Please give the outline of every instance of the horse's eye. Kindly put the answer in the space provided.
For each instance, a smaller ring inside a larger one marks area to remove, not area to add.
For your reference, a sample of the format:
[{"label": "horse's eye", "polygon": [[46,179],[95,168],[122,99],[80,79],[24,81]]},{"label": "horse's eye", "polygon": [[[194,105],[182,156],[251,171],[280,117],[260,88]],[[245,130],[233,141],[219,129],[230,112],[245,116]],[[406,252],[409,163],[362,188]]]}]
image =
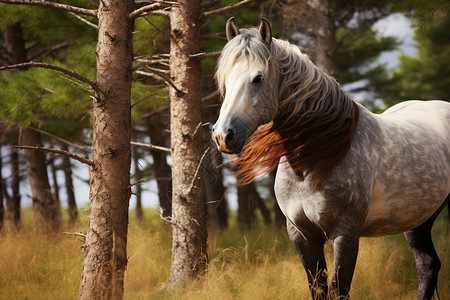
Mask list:
[{"label": "horse's eye", "polygon": [[261,83],[263,81],[263,77],[262,75],[258,75],[251,81],[254,83]]}]

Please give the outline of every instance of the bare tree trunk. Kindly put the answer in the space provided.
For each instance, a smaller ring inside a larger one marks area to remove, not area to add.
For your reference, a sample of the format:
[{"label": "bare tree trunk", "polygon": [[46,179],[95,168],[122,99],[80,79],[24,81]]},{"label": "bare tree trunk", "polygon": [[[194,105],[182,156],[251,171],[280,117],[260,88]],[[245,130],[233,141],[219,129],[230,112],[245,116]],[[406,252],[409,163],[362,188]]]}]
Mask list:
[{"label": "bare tree trunk", "polygon": [[[139,222],[143,220],[142,198],[141,194],[142,192],[141,183],[139,183],[135,185],[136,203],[136,217]],[[139,154],[137,148],[138,147],[132,147],[132,155],[134,166],[135,173],[133,178],[134,182],[137,182],[142,179],[142,173],[140,169],[139,162]]]},{"label": "bare tree trunk", "polygon": [[60,204],[59,189],[59,185],[57,177],[57,170],[55,164],[56,155],[55,155],[49,159],[50,161],[50,169],[52,174],[53,188],[53,195],[56,202]]},{"label": "bare tree trunk", "polygon": [[92,158],[94,166],[90,168],[90,203],[89,226],[84,247],[84,260],[78,299],[123,299],[124,278],[127,261],[127,248],[128,209],[131,190],[129,186],[130,180],[131,151],[130,147],[131,135],[131,104],[130,100],[131,88],[133,51],[132,42],[132,34],[134,23],[128,16],[133,11],[134,1],[130,0],[104,0],[99,2],[98,17],[97,72],[96,82],[103,94],[96,93],[93,105],[94,111]]},{"label": "bare tree trunk", "polygon": [[20,206],[21,198],[19,189],[20,185],[19,166],[18,150],[11,148],[10,151],[11,180],[12,197],[8,203],[8,209],[9,219],[17,232],[20,228]]},{"label": "bare tree trunk", "polygon": [[225,196],[226,191],[223,184],[223,177],[221,163],[222,165],[222,158],[221,154],[217,149],[217,147],[211,143],[211,138],[208,139],[212,145],[208,154],[209,158],[204,164],[204,177],[203,175],[204,182],[206,206],[208,215],[208,224],[219,227],[220,229],[224,229],[228,227],[228,205]]},{"label": "bare tree trunk", "polygon": [[310,0],[309,3],[312,9],[313,18],[312,19],[312,23],[314,35],[314,62],[319,68],[331,76],[336,77],[338,73],[336,54],[338,50],[338,43],[336,39],[336,26],[334,23],[333,16],[331,10],[330,0]]},{"label": "bare tree trunk", "polygon": [[202,108],[200,88],[200,59],[190,56],[200,52],[200,15],[201,9],[200,0],[179,0],[179,5],[172,8],[170,16],[171,22],[171,39],[170,62],[171,79],[177,89],[170,87],[171,118],[172,180],[173,184],[172,201],[172,224],[173,234],[172,261],[168,285],[176,285],[188,278],[194,276],[205,269],[207,262],[207,231],[203,193],[200,164],[202,155],[202,133],[198,126],[202,123]]},{"label": "bare tree trunk", "polygon": [[[171,168],[167,163],[166,159],[167,157],[167,153],[152,150],[150,152],[153,158],[154,165],[153,166],[153,175],[157,181],[158,189],[158,193],[161,211],[163,217],[168,218],[172,216],[171,189],[171,179],[172,175]],[[146,119],[146,125],[152,144],[159,146],[166,146],[166,136],[165,132],[167,128],[165,120],[167,119],[163,113],[156,113]]]},{"label": "bare tree trunk", "polygon": [[[63,161],[62,166],[64,174],[66,191],[68,204],[69,219],[69,223],[71,226],[75,225],[78,221],[78,214],[77,203],[76,205],[74,190],[72,174],[72,165],[69,158],[65,156],[62,157]],[[68,151],[68,147],[64,144],[62,147],[63,150]]]},{"label": "bare tree trunk", "polygon": [[238,222],[240,229],[245,231],[255,226],[256,222],[256,200],[254,197],[254,184],[253,182],[247,185],[237,185],[238,197]]},{"label": "bare tree trunk", "polygon": [[[45,156],[43,152],[31,150],[25,150],[25,155],[28,177],[32,193],[33,209],[36,229],[38,233],[58,232],[60,225],[59,215],[58,211],[59,207],[56,202],[52,194],[50,187],[45,160]],[[42,145],[40,133],[28,128],[22,131],[22,138],[23,144],[33,146]]]},{"label": "bare tree trunk", "polygon": [[[23,34],[20,23],[13,23],[5,27],[3,34],[5,44],[7,60],[9,64],[13,64],[22,63],[27,61],[27,54]],[[16,149],[11,148],[10,160],[12,176],[12,197],[8,207],[9,212],[16,230],[20,230],[20,202],[19,183],[20,185],[19,168],[18,153]],[[8,70],[7,74],[11,75],[15,70]]]}]

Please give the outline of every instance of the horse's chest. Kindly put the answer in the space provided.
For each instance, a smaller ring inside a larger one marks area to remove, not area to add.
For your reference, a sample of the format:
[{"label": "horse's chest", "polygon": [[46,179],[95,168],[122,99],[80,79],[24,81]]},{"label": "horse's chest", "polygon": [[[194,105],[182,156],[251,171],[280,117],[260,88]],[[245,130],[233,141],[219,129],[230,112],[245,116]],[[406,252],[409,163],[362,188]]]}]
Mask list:
[{"label": "horse's chest", "polygon": [[337,217],[336,210],[332,208],[334,204],[327,200],[320,191],[311,192],[309,181],[298,178],[290,168],[285,168],[280,166],[278,170],[275,185],[275,190],[276,198],[281,210],[288,220],[292,222],[298,229],[302,231],[311,229],[311,227],[319,228],[321,232],[326,232],[330,225]]}]

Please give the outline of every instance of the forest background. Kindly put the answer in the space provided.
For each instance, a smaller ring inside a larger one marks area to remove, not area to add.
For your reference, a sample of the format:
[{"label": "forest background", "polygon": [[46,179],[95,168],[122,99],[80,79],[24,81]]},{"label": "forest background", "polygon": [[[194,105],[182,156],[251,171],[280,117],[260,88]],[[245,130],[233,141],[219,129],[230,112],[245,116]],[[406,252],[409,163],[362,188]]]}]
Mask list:
[{"label": "forest background", "polygon": [[[276,256],[286,269],[298,274],[299,284],[306,281],[299,273],[299,262],[291,251],[282,229],[285,222],[274,201],[272,190],[273,175],[264,177],[256,184],[241,187],[228,168],[228,158],[218,154],[210,144],[208,129],[218,114],[219,102],[213,77],[217,55],[225,43],[224,25],[229,16],[235,16],[239,26],[258,25],[261,15],[271,20],[275,36],[291,40],[310,56],[317,65],[337,78],[358,101],[378,112],[398,102],[409,99],[450,99],[450,58],[448,5],[447,1],[356,1],[320,1],[321,7],[314,6],[314,1],[212,1],[189,2],[159,1],[133,5],[136,13],[147,5],[157,7],[136,15],[133,30],[130,136],[132,141],[131,194],[132,216],[129,241],[144,241],[141,246],[130,244],[129,248],[145,246],[152,265],[160,259],[165,263],[139,280],[139,288],[125,288],[125,297],[136,290],[144,299],[150,294],[168,296],[167,292],[158,293],[158,283],[175,281],[173,268],[168,278],[170,264],[170,227],[166,223],[172,223],[171,155],[170,126],[169,89],[177,95],[169,53],[173,47],[173,11],[183,6],[202,15],[199,33],[199,51],[193,55],[201,62],[201,76],[197,76],[201,91],[197,100],[202,107],[201,123],[194,124],[195,131],[202,134],[196,143],[200,150],[192,169],[182,173],[194,173],[191,188],[201,172],[203,183],[202,199],[208,220],[210,268],[204,283],[228,276],[224,286],[217,288],[216,293],[233,296],[245,294],[245,269],[234,278],[229,274],[237,265],[263,267]],[[72,295],[76,294],[79,276],[70,273],[80,269],[82,255],[76,255],[77,247],[67,240],[76,238],[59,234],[63,231],[78,232],[83,240],[86,236],[86,215],[89,209],[89,184],[88,167],[66,157],[70,151],[79,161],[86,157],[88,164],[93,136],[92,102],[98,101],[96,85],[85,79],[98,77],[99,72],[96,57],[99,25],[94,15],[47,8],[1,4],[1,61],[4,66],[33,61],[70,69],[81,75],[74,79],[73,73],[60,74],[45,65],[24,65],[17,69],[8,69],[0,74],[1,183],[2,201],[1,211],[2,249],[5,258],[15,253],[24,256],[8,259],[2,266],[2,292],[5,297],[25,298],[40,290],[56,299],[68,291],[64,288],[51,292],[44,282],[49,278],[56,256],[47,254],[59,249],[67,255],[77,257],[69,263],[66,256],[58,261],[74,265],[61,271],[53,280],[63,280]],[[396,244],[398,237],[383,240],[367,251],[378,252],[378,262],[368,261],[373,270],[384,269],[377,273],[390,274],[396,266],[382,263],[398,259],[386,250],[394,248],[403,263],[411,265],[399,276],[390,275],[398,295],[410,295],[414,288],[411,263],[400,254],[404,249]],[[30,159],[34,162],[43,161],[39,166],[30,166],[24,153],[10,146],[29,144],[62,150],[63,155],[33,151],[42,155]],[[414,31],[414,42],[389,35],[390,30],[399,19],[406,20],[402,32]],[[398,63],[393,65],[383,60],[383,54],[395,55],[404,44],[417,50],[401,54]],[[21,280],[12,280],[6,269],[35,270]],[[98,3],[68,0],[67,4],[97,10]],[[353,293],[364,293],[364,287],[376,294],[376,284],[367,287],[355,278],[355,284],[362,286]],[[440,225],[440,232],[445,238],[437,243],[448,246],[448,226]],[[48,182],[32,184],[30,171],[39,168],[38,178]],[[208,293],[206,288],[193,284],[186,287],[192,293]],[[29,184],[43,188],[43,207],[38,207],[40,195]],[[52,222],[52,230],[42,227],[41,219]],[[56,233],[49,234],[60,243],[49,242],[47,233],[56,228]],[[9,261],[20,261],[17,268],[9,265]],[[325,28],[328,37],[316,33]],[[305,288],[296,286],[287,293]],[[261,279],[266,283],[274,279],[270,277]],[[147,205],[161,209],[143,209]],[[277,277],[291,277],[287,272]],[[362,274],[361,278],[379,275]],[[282,290],[287,282],[279,282]],[[30,249],[45,249],[33,253]],[[448,285],[443,291],[448,295]],[[441,246],[442,253],[449,253]],[[36,259],[43,259],[36,266]]]}]

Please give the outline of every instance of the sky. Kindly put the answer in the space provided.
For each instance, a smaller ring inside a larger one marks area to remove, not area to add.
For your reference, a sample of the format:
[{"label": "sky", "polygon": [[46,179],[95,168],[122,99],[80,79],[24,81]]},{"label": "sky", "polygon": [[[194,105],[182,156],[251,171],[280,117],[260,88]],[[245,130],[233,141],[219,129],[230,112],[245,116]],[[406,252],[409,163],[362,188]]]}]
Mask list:
[{"label": "sky", "polygon": [[[395,69],[399,64],[398,59],[399,55],[404,54],[412,56],[416,56],[417,52],[413,38],[413,30],[408,19],[403,14],[393,14],[375,23],[374,27],[383,35],[391,35],[399,38],[401,45],[397,50],[382,53],[377,63],[386,64],[389,69]],[[89,178],[88,167],[77,162],[73,162],[74,168],[74,177],[75,195],[78,207],[86,206],[89,201],[89,185],[81,179],[87,180]],[[158,207],[157,185],[155,180],[150,180],[142,185],[143,190],[142,195],[143,207]],[[227,197],[230,209],[236,209],[237,203],[236,191],[234,186],[235,182],[234,178],[228,176],[229,180],[225,183],[229,186]],[[22,206],[27,206],[31,205],[30,193],[28,184],[25,180],[21,189],[22,196]],[[61,203],[63,207],[67,207],[66,193],[63,186],[60,190]],[[9,166],[4,166],[2,176],[6,179],[10,174]],[[57,176],[61,186],[64,182],[64,175],[62,171],[59,171]],[[130,200],[130,207],[135,208],[136,198],[133,194]],[[7,157],[9,150],[7,147],[2,147],[2,157]],[[364,97],[364,95],[353,95],[358,102],[358,98]],[[146,165],[142,160],[141,165]],[[132,168],[131,174],[135,173]]]}]

